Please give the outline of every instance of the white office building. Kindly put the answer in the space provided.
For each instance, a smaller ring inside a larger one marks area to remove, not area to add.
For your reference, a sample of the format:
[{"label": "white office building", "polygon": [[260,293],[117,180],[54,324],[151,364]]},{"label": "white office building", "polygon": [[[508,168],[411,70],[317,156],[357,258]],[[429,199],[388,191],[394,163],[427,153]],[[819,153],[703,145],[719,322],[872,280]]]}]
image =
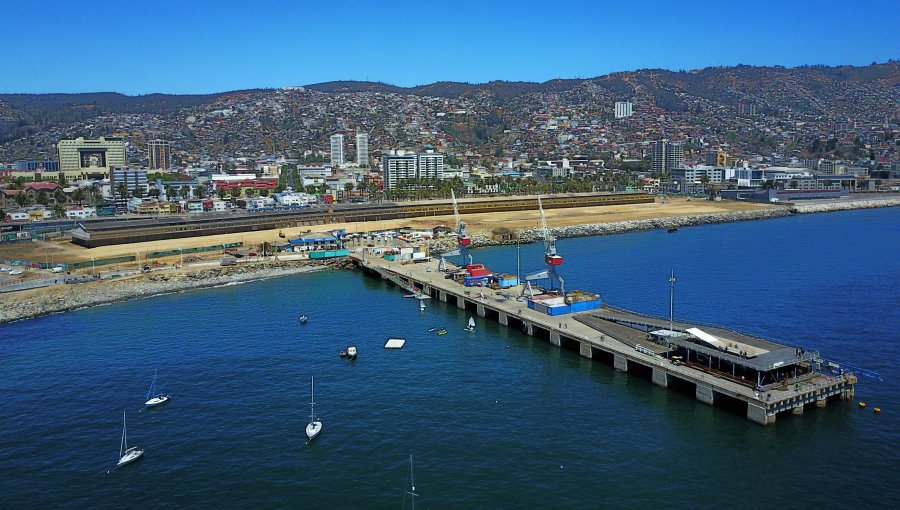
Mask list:
[{"label": "white office building", "polygon": [[344,134],[335,134],[330,137],[330,148],[331,166],[336,167],[342,166],[344,163]]},{"label": "white office building", "polygon": [[630,117],[632,116],[632,103],[629,101],[622,102],[615,102],[615,118],[618,119]]},{"label": "white office building", "polygon": [[369,166],[368,134],[367,133],[356,133],[357,164],[362,167]]}]

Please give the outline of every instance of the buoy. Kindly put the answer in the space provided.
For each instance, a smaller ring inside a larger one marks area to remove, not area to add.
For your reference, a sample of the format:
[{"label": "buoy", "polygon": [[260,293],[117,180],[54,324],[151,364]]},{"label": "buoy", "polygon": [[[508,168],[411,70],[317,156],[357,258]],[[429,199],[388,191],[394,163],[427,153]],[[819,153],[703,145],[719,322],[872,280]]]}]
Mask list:
[{"label": "buoy", "polygon": [[858,404],[859,408],[864,409],[866,407],[866,403],[864,402],[859,402]]},{"label": "buoy", "polygon": [[875,407],[877,408],[874,408],[874,413],[876,414],[880,414],[881,410],[879,407]]}]

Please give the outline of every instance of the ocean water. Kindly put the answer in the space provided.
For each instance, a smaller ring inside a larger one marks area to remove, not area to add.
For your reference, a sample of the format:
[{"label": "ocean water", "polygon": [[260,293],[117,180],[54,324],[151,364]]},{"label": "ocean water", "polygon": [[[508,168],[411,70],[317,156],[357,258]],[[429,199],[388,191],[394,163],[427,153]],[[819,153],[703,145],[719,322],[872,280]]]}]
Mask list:
[{"label": "ocean water", "polygon": [[[860,377],[856,396],[870,405],[861,411],[854,402],[829,402],[827,409],[810,409],[802,416],[780,416],[775,426],[761,427],[732,412],[703,405],[690,395],[666,390],[481,318],[474,333],[462,331],[469,314],[431,299],[424,314],[395,287],[352,270],[316,273],[138,300],[0,326],[0,505],[4,508],[402,508],[411,453],[414,457],[419,508],[747,508],[777,505],[792,508],[891,508],[900,504],[896,463],[900,448],[898,361],[900,357],[900,212],[897,208],[799,216],[774,220],[707,226],[558,241],[567,287],[601,292],[609,304],[660,315],[668,314],[668,271],[676,271],[676,317],[721,324],[822,352],[824,356],[881,373],[884,382]],[[128,420],[129,443],[146,449],[145,459],[115,471],[124,409]],[[475,250],[474,258],[497,270],[516,271],[516,247]],[[311,375],[316,377],[316,408],[325,429],[313,443],[306,444]],[[157,409],[141,410],[155,368],[161,388],[173,401]],[[541,245],[520,248],[522,271],[539,268]],[[360,349],[358,361],[340,360],[337,352],[352,343]],[[408,339],[402,350],[382,349],[391,335]],[[444,337],[426,331],[432,325],[449,329]],[[296,317],[303,312],[311,319],[301,327]]]}]

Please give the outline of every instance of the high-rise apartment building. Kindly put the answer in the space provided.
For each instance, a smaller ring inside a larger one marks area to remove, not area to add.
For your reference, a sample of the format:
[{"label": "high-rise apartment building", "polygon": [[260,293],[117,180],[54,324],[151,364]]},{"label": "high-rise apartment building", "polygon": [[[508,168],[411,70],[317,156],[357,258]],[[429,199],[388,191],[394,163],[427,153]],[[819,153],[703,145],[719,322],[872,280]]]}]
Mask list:
[{"label": "high-rise apartment building", "polygon": [[684,159],[683,148],[680,143],[673,143],[666,139],[662,139],[653,143],[651,151],[651,167],[653,172],[666,173],[673,169],[684,167]]},{"label": "high-rise apartment building", "polygon": [[357,163],[360,166],[364,167],[369,165],[368,135],[367,133],[356,133],[356,141]]},{"label": "high-rise apartment building", "polygon": [[60,172],[68,179],[99,178],[110,178],[110,169],[116,167],[126,167],[126,160],[125,143],[123,138],[101,138],[94,140],[88,140],[80,137],[73,140],[61,140],[57,145],[59,156]]},{"label": "high-rise apartment building", "polygon": [[416,154],[407,154],[404,150],[392,151],[382,157],[382,165],[384,189],[392,189],[396,188],[400,180],[417,178],[418,158]]},{"label": "high-rise apartment building", "polygon": [[417,156],[417,178],[428,178],[439,179],[443,178],[443,164],[444,156],[430,150]]},{"label": "high-rise apartment building", "polygon": [[140,188],[145,192],[149,191],[147,170],[121,167],[111,168],[110,177],[110,190],[118,212],[127,212],[127,204],[128,200],[133,194],[134,190]]},{"label": "high-rise apartment building", "polygon": [[172,166],[171,157],[171,150],[170,143],[167,141],[157,139],[148,142],[148,165],[149,169],[167,169]]},{"label": "high-rise apartment building", "polygon": [[331,165],[336,167],[344,165],[344,134],[335,134],[330,137],[330,149]]},{"label": "high-rise apartment building", "polygon": [[615,102],[615,117],[616,119],[631,117],[632,115],[632,104],[629,100],[624,102]]}]

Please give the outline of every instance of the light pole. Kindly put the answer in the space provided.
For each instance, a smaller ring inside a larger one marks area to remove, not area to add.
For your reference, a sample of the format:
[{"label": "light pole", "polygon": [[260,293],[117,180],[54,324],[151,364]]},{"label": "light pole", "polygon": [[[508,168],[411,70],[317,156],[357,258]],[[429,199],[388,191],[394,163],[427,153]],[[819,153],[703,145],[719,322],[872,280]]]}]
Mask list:
[{"label": "light pole", "polygon": [[675,288],[676,278],[674,274],[674,268],[668,280],[670,284],[670,318],[670,326],[669,330],[670,334],[670,339],[673,331],[674,300],[674,292]]},{"label": "light pole", "polygon": [[92,265],[92,277],[96,278],[95,259],[94,257],[91,257]]}]

